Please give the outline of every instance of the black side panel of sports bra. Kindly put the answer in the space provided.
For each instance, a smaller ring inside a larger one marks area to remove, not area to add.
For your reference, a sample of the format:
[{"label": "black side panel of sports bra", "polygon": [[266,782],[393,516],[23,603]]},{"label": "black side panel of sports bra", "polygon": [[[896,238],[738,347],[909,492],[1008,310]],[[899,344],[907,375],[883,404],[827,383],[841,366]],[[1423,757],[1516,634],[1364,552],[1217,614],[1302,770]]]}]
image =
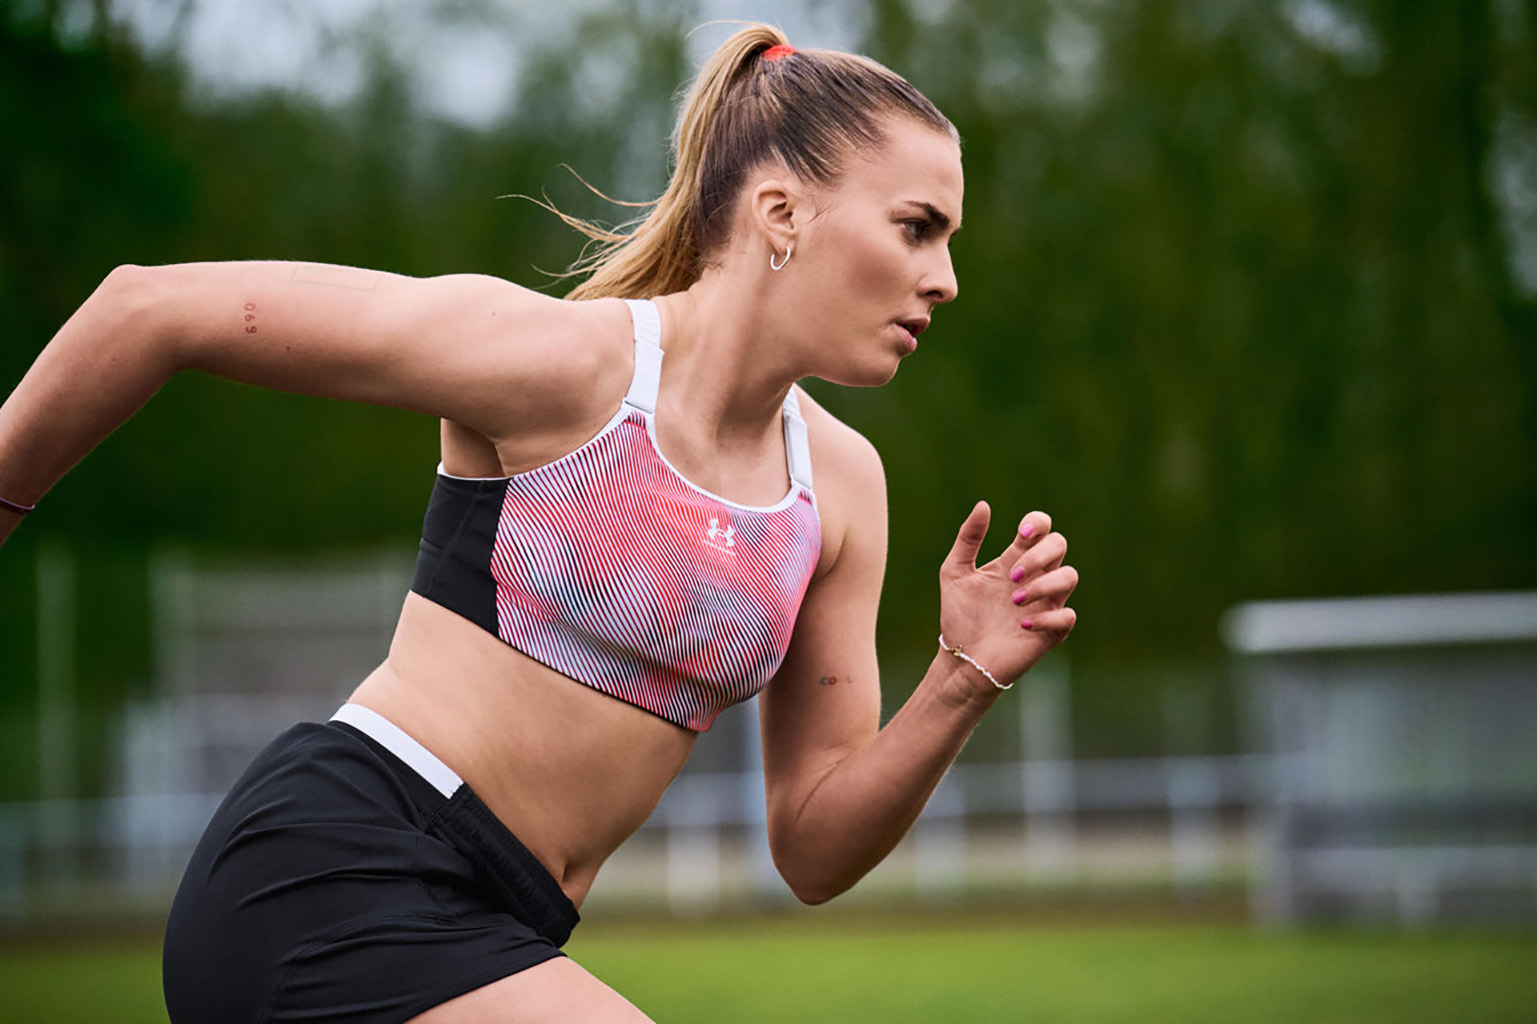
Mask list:
[{"label": "black side panel of sports bra", "polygon": [[459,614],[497,636],[496,582],[490,570],[494,541],[507,486],[505,480],[466,480],[438,475],[425,518],[412,591]]}]

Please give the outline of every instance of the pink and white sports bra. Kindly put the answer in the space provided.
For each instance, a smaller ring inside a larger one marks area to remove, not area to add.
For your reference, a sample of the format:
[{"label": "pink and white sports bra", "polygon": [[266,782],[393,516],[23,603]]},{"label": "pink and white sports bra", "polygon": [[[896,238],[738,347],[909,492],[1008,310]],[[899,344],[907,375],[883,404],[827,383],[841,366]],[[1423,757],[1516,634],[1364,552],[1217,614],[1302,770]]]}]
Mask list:
[{"label": "pink and white sports bra", "polygon": [[784,658],[801,602],[819,556],[820,534],[806,431],[793,387],[782,411],[790,486],[784,498],[768,508],[740,505],[693,485],[668,463],[656,445],[655,413],[662,358],[659,315],[651,301],[627,300],[635,326],[635,374],[619,411],[596,436],[568,455],[536,469],[507,478],[460,478],[439,471],[426,516],[412,591],[475,622],[524,654],[579,682],[692,730],[703,731],[728,706],[754,696],[772,676]]}]

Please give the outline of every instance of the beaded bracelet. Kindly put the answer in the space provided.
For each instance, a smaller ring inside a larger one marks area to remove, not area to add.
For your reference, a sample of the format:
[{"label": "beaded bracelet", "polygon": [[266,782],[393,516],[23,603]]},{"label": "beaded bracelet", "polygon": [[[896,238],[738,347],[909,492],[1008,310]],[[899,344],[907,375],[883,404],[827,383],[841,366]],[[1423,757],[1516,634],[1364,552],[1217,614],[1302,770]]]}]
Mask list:
[{"label": "beaded bracelet", "polygon": [[11,501],[3,497],[0,497],[0,509],[4,509],[15,513],[19,515],[24,515],[32,511],[36,508],[36,504],[28,505]]},{"label": "beaded bracelet", "polygon": [[958,645],[954,647],[948,646],[941,631],[937,640],[942,650],[966,662],[976,669],[1000,690],[1007,690],[1014,686],[1013,682],[1006,684],[1001,684],[991,672],[975,659],[964,651],[962,646]]}]

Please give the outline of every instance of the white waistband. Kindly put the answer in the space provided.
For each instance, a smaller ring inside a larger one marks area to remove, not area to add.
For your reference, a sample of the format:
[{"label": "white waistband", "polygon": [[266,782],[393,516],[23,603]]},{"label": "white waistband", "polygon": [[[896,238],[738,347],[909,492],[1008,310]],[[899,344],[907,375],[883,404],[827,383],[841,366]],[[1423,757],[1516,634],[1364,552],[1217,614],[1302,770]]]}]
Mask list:
[{"label": "white waistband", "polygon": [[462,784],[462,779],[451,769],[417,741],[385,717],[361,705],[346,703],[330,719],[344,723],[364,733],[384,747],[414,770],[446,797],[451,797]]}]

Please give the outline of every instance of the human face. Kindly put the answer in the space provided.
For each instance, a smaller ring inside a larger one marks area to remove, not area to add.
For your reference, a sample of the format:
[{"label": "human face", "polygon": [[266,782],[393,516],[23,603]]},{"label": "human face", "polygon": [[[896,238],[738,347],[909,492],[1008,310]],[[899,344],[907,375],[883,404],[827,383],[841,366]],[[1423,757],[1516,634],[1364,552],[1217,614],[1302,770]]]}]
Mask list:
[{"label": "human face", "polygon": [[814,197],[815,212],[805,221],[794,251],[796,295],[792,305],[807,334],[818,341],[816,376],[843,384],[870,385],[889,381],[902,358],[913,353],[936,305],[954,300],[958,291],[948,242],[960,225],[963,188],[960,148],[953,138],[905,118],[885,124],[886,142],[880,149],[852,158],[841,181]]}]

